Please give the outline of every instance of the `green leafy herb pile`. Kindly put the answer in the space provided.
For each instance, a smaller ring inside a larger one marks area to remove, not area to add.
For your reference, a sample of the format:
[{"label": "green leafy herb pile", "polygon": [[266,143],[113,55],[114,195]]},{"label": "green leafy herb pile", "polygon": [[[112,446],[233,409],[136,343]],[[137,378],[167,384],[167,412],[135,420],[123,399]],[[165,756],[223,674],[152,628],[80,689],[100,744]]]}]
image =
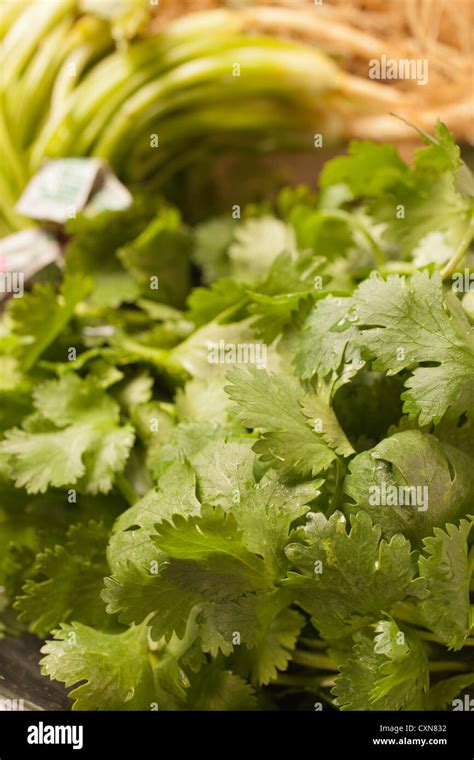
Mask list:
[{"label": "green leafy herb pile", "polygon": [[325,166],[317,195],[304,188],[285,188],[275,207],[253,206],[188,228],[165,201],[137,198],[132,208],[69,221],[64,273],[50,271],[22,298],[11,298],[1,321],[0,568],[3,635],[15,635],[26,629],[44,638],[42,673],[69,686],[74,709],[151,710],[317,709],[368,710],[451,709],[474,684],[474,638],[472,634],[474,471],[474,315],[472,279],[473,181],[449,132],[441,125],[408,167],[391,147],[359,142]]}]

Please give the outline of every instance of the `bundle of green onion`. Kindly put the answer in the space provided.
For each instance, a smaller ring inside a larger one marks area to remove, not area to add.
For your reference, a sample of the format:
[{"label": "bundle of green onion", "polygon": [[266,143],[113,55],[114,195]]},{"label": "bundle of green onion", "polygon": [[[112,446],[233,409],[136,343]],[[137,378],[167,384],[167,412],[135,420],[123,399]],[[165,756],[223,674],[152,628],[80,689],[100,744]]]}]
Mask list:
[{"label": "bundle of green onion", "polygon": [[91,9],[98,5],[90,0],[57,0],[7,3],[0,27],[2,54],[0,149],[4,158],[4,171],[1,181],[0,232],[23,228],[24,220],[15,213],[14,205],[29,178],[47,157],[95,155],[105,158],[120,177],[130,184],[151,180],[159,186],[197,156],[212,156],[229,146],[262,151],[310,146],[314,132],[323,132],[327,140],[340,135],[340,120],[328,105],[338,85],[338,70],[334,63],[316,48],[296,42],[245,33],[245,13],[235,10],[210,11],[178,18],[155,35],[136,35],[132,40],[117,40],[115,20],[101,17]]}]

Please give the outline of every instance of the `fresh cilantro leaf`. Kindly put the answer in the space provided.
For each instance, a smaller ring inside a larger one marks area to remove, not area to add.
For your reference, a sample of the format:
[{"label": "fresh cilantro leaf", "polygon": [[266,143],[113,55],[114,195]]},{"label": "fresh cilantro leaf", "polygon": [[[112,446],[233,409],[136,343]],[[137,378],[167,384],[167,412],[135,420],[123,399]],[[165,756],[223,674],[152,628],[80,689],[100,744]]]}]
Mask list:
[{"label": "fresh cilantro leaf", "polygon": [[220,316],[225,315],[228,310],[234,309],[238,317],[239,310],[247,303],[248,299],[246,288],[243,284],[231,278],[224,278],[217,281],[209,288],[195,288],[191,293],[188,299],[188,306],[190,310],[189,316],[198,327],[204,325]]},{"label": "fresh cilantro leaf", "polygon": [[176,461],[162,475],[157,486],[121,515],[115,523],[108,550],[109,563],[114,572],[121,566],[131,561],[147,569],[158,558],[156,549],[150,537],[154,532],[155,525],[178,514],[185,515],[200,515],[200,504],[196,496],[196,480],[194,472],[189,464]]},{"label": "fresh cilantro leaf", "polygon": [[[243,645],[235,649],[235,653],[232,658],[232,666],[235,670],[251,680],[253,684],[258,685],[267,684],[278,677],[278,671],[286,671],[291,660],[297,641],[304,624],[304,617],[293,609],[283,609],[275,615],[275,601],[278,605],[278,598],[272,603],[271,597],[267,599],[260,612],[260,627],[257,640],[253,648]],[[283,605],[288,600],[283,599]]]},{"label": "fresh cilantro leaf", "polygon": [[422,707],[424,694],[429,687],[428,662],[422,643],[415,634],[399,629],[393,620],[383,620],[377,623],[375,637],[364,631],[357,632],[354,636],[354,646],[352,652],[339,656],[340,674],[333,689],[335,704],[343,710],[402,710],[418,709]]},{"label": "fresh cilantro leaf", "polygon": [[287,540],[291,523],[308,510],[307,504],[319,496],[322,479],[296,485],[288,485],[281,482],[273,470],[257,480],[255,456],[250,448],[251,440],[230,439],[217,448],[212,442],[191,458],[197,476],[198,492],[203,505],[218,507],[231,514],[242,534],[242,542],[248,550],[263,557],[269,569],[277,574],[286,566],[283,550]]},{"label": "fresh cilantro leaf", "polygon": [[[459,193],[458,177],[461,167],[460,152],[453,137],[442,123],[437,123],[436,138],[426,148],[416,151],[414,166],[408,173],[392,186],[389,193],[374,203],[373,212],[380,221],[386,224],[384,238],[390,244],[397,247],[402,257],[413,256],[417,266],[425,266],[430,263],[443,264],[455,254],[467,235],[471,235],[474,206],[472,198]],[[400,208],[404,209],[402,215],[393,212]]]},{"label": "fresh cilantro leaf", "polygon": [[109,571],[105,553],[108,537],[108,532],[103,525],[91,521],[88,525],[77,525],[70,528],[65,546],[58,545],[38,555],[21,595],[17,599],[14,606],[20,611],[19,619],[23,622],[27,622],[31,631],[43,637],[61,623],[72,619],[97,628],[108,627],[112,621],[105,613],[105,606],[100,596],[104,577]]},{"label": "fresh cilantro leaf", "polygon": [[439,273],[430,277],[427,272],[414,274],[409,282],[399,277],[390,277],[386,282],[378,277],[367,280],[361,284],[355,295],[357,325],[361,331],[361,344],[372,359],[374,368],[393,375],[407,369],[411,374],[405,383],[404,410],[411,418],[417,418],[420,425],[437,422],[445,415],[449,418],[458,418],[462,413],[474,411],[474,331],[455,298],[444,298]]},{"label": "fresh cilantro leaf", "polygon": [[139,710],[150,709],[155,699],[154,679],[147,641],[147,633],[144,627],[131,627],[120,633],[107,633],[80,623],[69,625],[63,623],[54,635],[54,639],[46,642],[41,651],[45,656],[41,661],[42,673],[50,678],[64,682],[66,687],[76,686],[70,693],[70,697],[75,700],[73,710]]},{"label": "fresh cilantro leaf", "polygon": [[168,579],[157,575],[156,570],[160,567],[156,558],[150,562],[149,568],[139,567],[130,560],[125,567],[118,568],[113,577],[105,579],[105,588],[102,594],[108,614],[118,613],[120,622],[130,624],[134,622],[142,623],[151,613],[155,613],[150,622],[152,638],[157,641],[164,637],[169,641],[174,632],[179,636],[184,635],[187,623],[193,609],[202,600],[193,588],[189,589],[182,587]]},{"label": "fresh cilantro leaf", "polygon": [[347,438],[334,411],[330,405],[330,387],[321,383],[318,387],[319,393],[308,395],[303,399],[302,404],[303,413],[307,417],[312,429],[319,432],[321,436],[332,449],[338,454],[342,456],[349,456],[354,453],[354,449]]},{"label": "fresh cilantro leaf", "polygon": [[[474,673],[471,672],[441,680],[431,687],[426,696],[426,709],[433,711],[443,710],[449,707],[455,710],[457,706],[456,702],[460,703],[461,709],[464,709],[464,700],[461,699],[455,700],[463,691],[474,684]],[[468,693],[468,700],[472,699]]]},{"label": "fresh cilantro leaf", "polygon": [[282,252],[294,253],[296,246],[293,228],[274,217],[268,216],[262,216],[257,218],[250,218],[242,222],[235,228],[233,240],[228,250],[228,254],[232,267],[232,272],[234,276],[244,282],[249,283],[267,273],[267,269]]},{"label": "fresh cilantro leaf", "polygon": [[119,421],[119,409],[117,404],[91,381],[69,375],[57,381],[49,381],[39,386],[34,393],[34,402],[37,413],[28,418],[23,429],[15,428],[6,432],[1,450],[10,456],[13,477],[17,486],[26,488],[29,493],[44,493],[49,486],[61,487],[75,485],[79,490],[91,493],[108,492],[112,487],[115,473],[122,469],[135,439],[131,425],[120,426]]},{"label": "fresh cilantro leaf", "polygon": [[435,437],[417,430],[407,430],[386,438],[374,448],[355,457],[349,466],[350,474],[346,477],[344,489],[349,501],[346,508],[347,513],[354,513],[361,509],[369,513],[374,521],[382,527],[384,535],[388,538],[401,532],[416,545],[420,545],[423,538],[431,534],[435,526],[442,527],[445,523],[460,518],[469,507],[474,491],[474,483],[470,459],[461,451],[447,444],[442,445]]},{"label": "fresh cilantro leaf", "polygon": [[117,256],[117,250],[138,235],[154,212],[154,208],[151,202],[139,199],[128,209],[117,211],[104,211],[94,216],[81,215],[69,221],[66,228],[72,239],[66,248],[66,271],[79,277],[89,276],[94,282],[94,288],[91,298],[94,303],[100,306],[116,306],[125,301],[132,301],[139,296],[139,287],[122,265]]},{"label": "fresh cilantro leaf", "polygon": [[[200,610],[197,618],[202,648],[215,656],[220,650],[229,656],[232,651],[235,632],[249,651],[246,665],[257,679],[264,678],[283,662],[284,654],[273,640],[273,621],[288,604],[288,592],[272,591],[271,571],[278,578],[285,565],[282,548],[286,542],[290,523],[307,510],[302,505],[317,494],[316,485],[278,488],[276,482],[267,485],[262,482],[251,489],[247,485],[240,502],[234,501],[231,515],[226,516],[220,510],[210,511],[206,508],[204,517],[182,517],[175,515],[172,522],[161,522],[153,539],[159,550],[158,574],[151,569],[134,565],[130,562],[116,571],[114,578],[107,580],[104,595],[110,612],[119,612],[122,622],[142,622],[151,612],[155,613],[150,621],[152,637],[158,641],[163,635],[168,639],[174,632],[180,637],[183,633],[183,625],[196,608]],[[268,525],[267,536],[262,525]]]},{"label": "fresh cilantro leaf", "polygon": [[231,672],[221,669],[215,664],[210,666],[202,668],[194,680],[190,690],[187,705],[188,709],[211,711],[240,711],[255,710],[257,706],[255,695],[252,688],[238,676]]},{"label": "fresh cilantro leaf", "polygon": [[251,446],[252,440],[231,438],[222,441],[218,447],[214,439],[196,453],[189,456],[197,476],[199,495],[202,503],[214,507],[220,507],[226,512],[234,512],[235,506],[239,504],[243,496],[255,483],[254,477],[255,455],[252,451]]},{"label": "fresh cilantro leaf", "polygon": [[295,207],[290,214],[289,220],[295,229],[298,244],[301,249],[310,249],[320,256],[325,256],[329,261],[338,256],[346,256],[354,245],[353,231],[350,224],[351,218],[337,213],[328,213],[321,209],[315,210],[304,205]]},{"label": "fresh cilantro leaf", "polygon": [[271,471],[259,481],[236,495],[233,505],[232,512],[242,533],[242,540],[248,550],[263,557],[268,568],[277,577],[286,570],[286,561],[284,549],[288,541],[291,524],[309,510],[308,503],[320,495],[319,487],[323,481],[319,480],[294,486],[282,484],[275,473]]},{"label": "fresh cilantro leaf", "polygon": [[305,394],[297,385],[284,376],[249,367],[231,370],[227,376],[230,383],[226,388],[230,398],[238,404],[235,408],[236,417],[247,427],[264,430],[263,434],[253,448],[263,462],[268,463],[285,475],[295,474],[305,477],[315,476],[326,470],[336,458],[335,452],[329,447],[321,436],[312,431],[303,413],[302,406]]},{"label": "fresh cilantro leaf", "polygon": [[325,378],[333,373],[337,373],[348,380],[364,365],[356,342],[358,337],[357,329],[354,323],[356,318],[352,299],[347,297],[334,298],[330,295],[317,303],[313,310],[308,317],[298,337],[297,350],[294,360],[295,367],[298,374],[303,380],[311,379],[315,376]]},{"label": "fresh cilantro leaf", "polygon": [[[243,541],[237,531],[233,520],[217,511],[207,518],[174,516],[172,523],[162,522],[158,528],[158,536],[154,539],[158,547],[170,557],[180,560],[203,562],[212,570],[236,575],[243,583],[248,584],[248,588],[258,588],[267,586],[268,580],[261,560],[246,549]],[[217,557],[220,561],[217,568]]]},{"label": "fresh cilantro leaf", "polygon": [[323,281],[322,275],[317,273],[322,271],[322,260],[306,254],[297,257],[288,253],[282,253],[275,260],[270,267],[266,276],[260,283],[256,283],[247,293],[251,303],[248,308],[250,313],[257,317],[252,324],[253,329],[257,335],[268,343],[272,343],[278,336],[286,331],[296,321],[301,321],[307,314],[315,298],[320,294]]},{"label": "fresh cilantro leaf", "polygon": [[348,157],[339,157],[328,163],[322,172],[321,185],[326,188],[332,185],[342,183],[348,186],[353,196],[367,201],[368,212],[376,224],[384,224],[383,239],[387,248],[395,249],[400,258],[413,258],[418,266],[425,266],[430,263],[443,264],[456,253],[471,230],[474,208],[472,198],[461,188],[468,188],[472,197],[472,176],[466,181],[467,168],[462,165],[459,150],[452,135],[443,124],[437,123],[435,139],[426,137],[429,146],[415,152],[414,166],[410,169],[398,156],[394,148],[384,145],[377,146],[367,142],[352,142]]},{"label": "fresh cilantro leaf", "polygon": [[20,364],[25,370],[31,369],[38,359],[64,329],[73,316],[76,306],[90,294],[92,287],[92,282],[86,277],[71,276],[65,278],[57,295],[53,284],[36,284],[30,293],[25,294],[23,298],[10,300],[8,312],[12,321],[14,333],[22,338],[18,351]]},{"label": "fresh cilantro leaf", "polygon": [[156,219],[151,222],[138,237],[119,250],[117,254],[128,272],[135,280],[147,298],[153,298],[178,307],[183,305],[189,289],[189,265],[190,239],[188,233],[182,228],[181,217],[175,208],[163,208]]},{"label": "fresh cilantro leaf", "polygon": [[187,382],[184,389],[178,389],[175,399],[175,406],[178,417],[181,422],[214,422],[226,427],[230,422],[230,413],[231,403],[218,376],[205,379],[195,378]]},{"label": "fresh cilantro leaf", "polygon": [[190,684],[203,663],[204,658],[197,644],[195,616],[190,619],[182,638],[173,636],[168,644],[151,647],[146,626],[132,627],[120,633],[106,633],[78,623],[63,625],[54,634],[54,640],[47,641],[42,651],[45,656],[41,663],[43,674],[64,682],[69,687],[85,681],[68,695],[75,700],[73,710],[95,709],[126,710],[177,710],[188,709],[186,703]]},{"label": "fresh cilantro leaf", "polygon": [[449,648],[458,649],[462,647],[471,627],[469,592],[470,575],[468,557],[468,545],[467,541],[472,525],[472,520],[462,520],[459,527],[448,523],[445,529],[434,528],[434,535],[424,539],[424,554],[420,555],[419,562],[420,576],[426,579],[429,595],[426,599],[419,601],[418,606],[422,620]]},{"label": "fresh cilantro leaf", "polygon": [[320,179],[321,187],[326,188],[332,185],[343,184],[348,185],[354,197],[378,197],[389,189],[394,183],[408,174],[408,168],[399,156],[395,148],[387,145],[378,145],[370,142],[354,141],[349,146],[348,155],[335,158],[328,162],[323,169]]},{"label": "fresh cilantro leaf", "polygon": [[381,528],[373,524],[367,513],[360,511],[351,519],[351,531],[346,533],[346,521],[343,515],[337,511],[328,519],[321,513],[308,513],[306,525],[295,532],[295,537],[299,541],[288,544],[286,552],[292,566],[298,571],[291,574],[288,582],[294,589],[299,605],[309,613],[323,636],[336,639],[368,623],[383,611],[389,610],[395,602],[409,596],[418,596],[426,593],[422,581],[414,579],[415,565],[409,543],[402,535],[396,535],[388,542],[381,538]]},{"label": "fresh cilantro leaf", "polygon": [[[175,514],[172,522],[162,521],[152,539],[160,554],[160,561],[139,567],[129,561],[126,566],[119,566],[113,578],[106,582],[107,589],[104,595],[110,612],[121,611],[120,620],[141,622],[151,612],[157,612],[151,621],[152,635],[157,640],[163,636],[169,637],[173,632],[182,636],[183,628],[195,604],[203,605],[202,625],[206,642],[203,646],[216,653],[220,647],[229,653],[232,647],[230,643],[232,630],[239,630],[243,620],[251,609],[245,599],[246,594],[268,588],[271,581],[262,559],[248,551],[244,545],[234,520],[218,510],[201,518],[191,516],[185,517]],[[234,627],[229,627],[231,620]]]}]

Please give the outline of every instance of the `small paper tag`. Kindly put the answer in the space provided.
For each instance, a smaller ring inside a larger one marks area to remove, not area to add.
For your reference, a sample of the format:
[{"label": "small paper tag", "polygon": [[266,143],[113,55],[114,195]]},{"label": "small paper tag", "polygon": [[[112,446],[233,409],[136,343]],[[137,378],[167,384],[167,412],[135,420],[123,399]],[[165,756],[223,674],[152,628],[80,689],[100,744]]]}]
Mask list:
[{"label": "small paper tag", "polygon": [[0,301],[10,295],[16,298],[23,296],[24,283],[45,267],[54,262],[61,263],[61,247],[59,243],[51,234],[39,228],[32,228],[0,239]]},{"label": "small paper tag", "polygon": [[109,169],[105,168],[101,171],[101,180],[97,190],[95,190],[85,208],[84,213],[90,216],[105,210],[121,210],[129,207],[132,203],[132,196],[127,189]]},{"label": "small paper tag", "polygon": [[49,161],[42,168],[30,181],[17,204],[16,209],[19,213],[30,218],[55,222],[61,224],[74,217],[83,210],[102,169],[104,164],[98,159],[82,158],[69,158]]}]

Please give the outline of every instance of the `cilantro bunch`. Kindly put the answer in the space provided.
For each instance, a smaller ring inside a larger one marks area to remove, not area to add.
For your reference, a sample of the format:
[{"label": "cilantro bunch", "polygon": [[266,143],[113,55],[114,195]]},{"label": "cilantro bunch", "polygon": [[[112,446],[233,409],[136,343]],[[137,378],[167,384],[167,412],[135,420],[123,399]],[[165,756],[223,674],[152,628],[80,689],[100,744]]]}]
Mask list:
[{"label": "cilantro bunch", "polygon": [[447,128],[440,124],[409,167],[390,146],[356,143],[324,167],[319,195],[304,188],[285,188],[274,207],[252,206],[236,220],[230,213],[187,228],[176,209],[158,199],[136,199],[132,209],[70,220],[63,272],[51,270],[20,299],[11,299],[1,322],[0,580],[3,590],[0,622],[5,636],[29,630],[44,639],[42,672],[72,688],[73,710],[216,710],[315,709],[369,710],[452,709],[453,700],[474,685],[474,637],[472,633],[474,462],[474,313],[472,290],[473,181]]}]

